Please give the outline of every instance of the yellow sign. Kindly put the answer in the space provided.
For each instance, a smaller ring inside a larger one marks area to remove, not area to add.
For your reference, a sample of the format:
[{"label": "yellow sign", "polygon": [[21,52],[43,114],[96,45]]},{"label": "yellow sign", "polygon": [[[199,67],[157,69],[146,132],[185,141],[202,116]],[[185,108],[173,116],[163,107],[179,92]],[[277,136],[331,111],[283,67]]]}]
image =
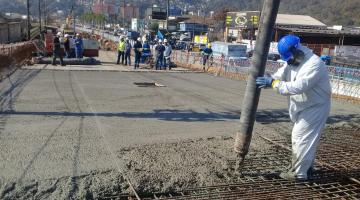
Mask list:
[{"label": "yellow sign", "polygon": [[257,16],[251,16],[250,21],[255,25],[257,25],[259,21],[259,17]]},{"label": "yellow sign", "polygon": [[194,38],[194,42],[196,43],[207,44],[208,42],[208,37],[204,35],[205,36],[196,35]]},{"label": "yellow sign", "polygon": [[231,23],[233,20],[231,16],[226,16],[226,24],[231,24]]},{"label": "yellow sign", "polygon": [[195,35],[194,40],[195,43],[200,43],[200,36],[199,35]]}]

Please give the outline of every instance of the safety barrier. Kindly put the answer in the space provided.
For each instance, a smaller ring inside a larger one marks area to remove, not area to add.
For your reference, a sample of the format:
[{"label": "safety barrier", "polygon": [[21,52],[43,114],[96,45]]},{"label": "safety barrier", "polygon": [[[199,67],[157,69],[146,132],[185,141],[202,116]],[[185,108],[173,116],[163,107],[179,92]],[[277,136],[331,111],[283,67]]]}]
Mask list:
[{"label": "safety barrier", "polygon": [[[334,97],[338,97],[344,99],[353,101],[360,102],[360,69],[348,68],[341,67],[335,66],[328,66],[329,74],[331,79],[331,83]],[[214,56],[207,61],[206,68],[207,72],[212,73],[218,76],[223,76],[240,80],[246,80],[248,76],[251,63],[251,59],[225,59],[224,57]],[[172,55],[172,59],[177,65],[195,70],[203,70],[202,57],[199,52],[195,52],[175,51]],[[284,64],[281,62],[271,61],[267,61],[266,66],[266,73],[270,74],[276,72]]]}]

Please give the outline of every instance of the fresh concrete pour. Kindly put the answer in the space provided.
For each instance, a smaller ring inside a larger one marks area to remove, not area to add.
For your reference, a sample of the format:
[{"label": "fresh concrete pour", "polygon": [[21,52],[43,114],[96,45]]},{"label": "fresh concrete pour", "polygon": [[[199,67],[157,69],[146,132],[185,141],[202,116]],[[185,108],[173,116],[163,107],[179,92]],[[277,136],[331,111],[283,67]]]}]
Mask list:
[{"label": "fresh concrete pour", "polygon": [[[244,82],[198,73],[105,72],[33,70],[19,70],[9,78],[0,83],[1,94],[0,135],[0,199],[28,198],[43,199],[85,199],[100,198],[105,195],[115,195],[131,192],[127,178],[138,193],[168,192],[178,189],[223,183],[235,176],[229,169],[228,161],[234,159],[232,149],[233,141],[232,137],[236,131],[245,86]],[[291,126],[287,114],[286,99],[272,91],[263,91],[260,102],[258,117],[249,157],[269,151],[270,146],[258,137],[259,135],[285,137],[289,137]],[[334,101],[328,126],[352,126],[360,121],[360,109],[358,105]],[[163,87],[139,87],[133,83],[156,83]]]}]

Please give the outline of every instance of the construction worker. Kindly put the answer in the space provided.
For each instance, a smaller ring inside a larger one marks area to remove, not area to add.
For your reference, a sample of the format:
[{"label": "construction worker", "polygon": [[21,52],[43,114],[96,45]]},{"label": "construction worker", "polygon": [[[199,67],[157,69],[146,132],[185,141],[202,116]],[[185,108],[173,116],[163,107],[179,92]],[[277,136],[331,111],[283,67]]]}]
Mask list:
[{"label": "construction worker", "polygon": [[129,65],[131,65],[131,51],[132,47],[130,43],[130,41],[127,37],[125,45],[125,64],[126,66],[129,62]]},{"label": "construction worker", "polygon": [[150,53],[151,52],[150,47],[150,46],[147,40],[146,39],[143,45],[143,53]]},{"label": "construction worker", "polygon": [[147,60],[147,59],[152,57],[151,50],[151,48],[147,40],[145,40],[143,46],[141,60],[142,63],[148,63],[146,62]]},{"label": "construction worker", "polygon": [[256,83],[259,88],[273,87],[280,95],[287,96],[289,103],[289,111],[290,117],[294,125],[291,136],[292,138],[292,145],[293,157],[291,169],[289,171],[281,173],[279,177],[290,180],[308,180],[312,173],[317,148],[319,144],[321,133],[327,120],[330,110],[331,100],[331,89],[328,72],[327,68],[320,58],[309,49],[300,45],[300,41],[299,37],[292,35],[282,37],[278,44],[278,50],[282,59],[288,63],[270,77],[266,76],[257,78]]},{"label": "construction worker", "polygon": [[156,47],[155,47],[156,63],[156,70],[161,70],[163,66],[164,54],[165,48],[163,44],[162,45],[162,40],[160,39]]},{"label": "construction worker", "polygon": [[64,37],[64,46],[65,54],[66,58],[70,58],[71,54],[70,43],[70,38],[68,34],[65,34]]},{"label": "construction worker", "polygon": [[207,47],[207,48],[204,49],[201,53],[203,60],[203,70],[205,73],[205,67],[206,63],[209,58],[213,53],[212,47],[210,42]]},{"label": "construction worker", "polygon": [[168,69],[171,70],[171,65],[170,61],[171,63],[170,57],[172,52],[172,48],[170,44],[169,44],[167,39],[164,39],[164,44],[165,48],[164,55],[164,65],[165,69],[166,69],[168,65]]},{"label": "construction worker", "polygon": [[61,51],[61,47],[60,38],[62,35],[61,31],[60,33],[59,31],[54,38],[53,41],[53,54],[52,65],[56,66],[56,58],[59,57],[61,66],[65,66],[62,55]]},{"label": "construction worker", "polygon": [[76,58],[83,58],[83,41],[79,33],[76,34],[75,45],[75,50]]},{"label": "construction worker", "polygon": [[120,60],[120,56],[121,58],[121,64],[124,64],[125,48],[125,44],[124,37],[121,37],[118,45],[118,51],[117,64],[119,64]]},{"label": "construction worker", "polygon": [[139,67],[141,57],[142,47],[141,41],[142,41],[140,37],[139,37],[134,45],[135,60],[135,64],[134,69],[138,69]]}]

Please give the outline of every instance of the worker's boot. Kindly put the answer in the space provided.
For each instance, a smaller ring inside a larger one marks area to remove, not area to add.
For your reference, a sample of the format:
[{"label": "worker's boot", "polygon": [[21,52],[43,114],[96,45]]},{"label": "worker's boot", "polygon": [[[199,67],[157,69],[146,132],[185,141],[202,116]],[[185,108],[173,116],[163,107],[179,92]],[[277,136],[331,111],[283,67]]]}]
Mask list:
[{"label": "worker's boot", "polygon": [[313,166],[312,166],[308,169],[307,174],[308,179],[313,179],[314,175],[314,171],[315,171]]},{"label": "worker's boot", "polygon": [[307,181],[307,178],[297,177],[298,176],[294,173],[296,172],[289,171],[288,172],[284,172],[280,173],[279,177],[283,179],[285,179],[291,181],[295,181],[300,182]]}]

